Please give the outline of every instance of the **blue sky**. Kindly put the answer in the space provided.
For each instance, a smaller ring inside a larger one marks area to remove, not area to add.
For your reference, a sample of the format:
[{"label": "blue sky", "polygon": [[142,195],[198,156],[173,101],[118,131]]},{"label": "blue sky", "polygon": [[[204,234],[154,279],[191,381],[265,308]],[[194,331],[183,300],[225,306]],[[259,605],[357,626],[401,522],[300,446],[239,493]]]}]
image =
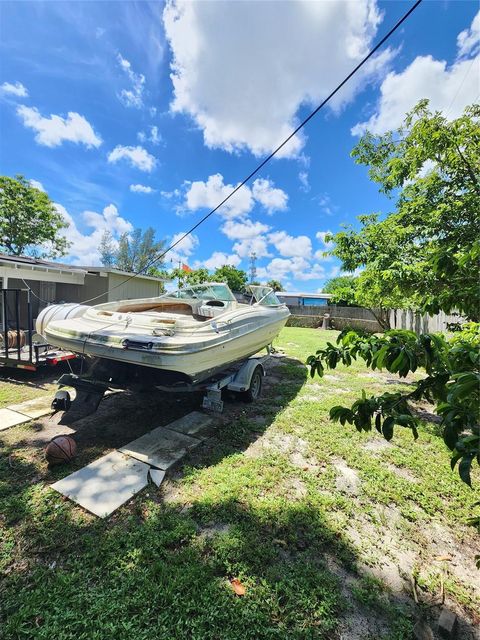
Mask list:
[{"label": "blue sky", "polygon": [[[214,206],[346,75],[379,37],[407,10],[408,2],[361,0],[353,2],[230,2],[211,2],[17,2],[2,2],[0,45],[0,78],[1,174],[23,174],[46,190],[71,226],[65,232],[72,244],[66,261],[76,264],[99,264],[98,245],[105,228],[116,238],[136,227],[154,226],[158,238],[175,239]],[[451,119],[480,97],[479,50],[480,15],[477,1],[424,1],[364,72],[356,77],[332,104],[314,119],[281,157],[270,162],[254,180],[167,257],[194,266],[216,267],[227,262],[248,270],[249,254],[256,251],[259,279],[277,278],[291,290],[318,291],[327,279],[339,273],[337,260],[324,258],[324,235],[364,213],[392,211],[393,203],[382,196],[368,178],[366,167],[356,166],[348,154],[366,127],[379,133],[398,125],[406,111],[425,96]]]}]

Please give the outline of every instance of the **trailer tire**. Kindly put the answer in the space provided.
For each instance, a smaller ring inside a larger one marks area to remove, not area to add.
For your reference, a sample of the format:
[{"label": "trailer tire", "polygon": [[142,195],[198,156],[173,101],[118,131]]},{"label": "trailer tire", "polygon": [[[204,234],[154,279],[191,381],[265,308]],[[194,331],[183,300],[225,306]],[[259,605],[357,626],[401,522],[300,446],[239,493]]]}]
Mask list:
[{"label": "trailer tire", "polygon": [[242,393],[241,396],[242,400],[249,403],[253,402],[259,398],[261,394],[262,385],[263,381],[263,371],[261,366],[257,366],[254,371],[251,377],[250,384],[248,390]]}]

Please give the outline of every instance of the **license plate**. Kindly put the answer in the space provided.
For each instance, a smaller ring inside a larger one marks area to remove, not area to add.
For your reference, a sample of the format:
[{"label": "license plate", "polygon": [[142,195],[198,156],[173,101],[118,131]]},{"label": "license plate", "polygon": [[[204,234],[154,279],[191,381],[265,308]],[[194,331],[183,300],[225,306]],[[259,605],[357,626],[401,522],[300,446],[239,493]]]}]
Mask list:
[{"label": "license plate", "polygon": [[224,404],[222,400],[212,400],[207,397],[203,397],[202,407],[205,409],[220,413],[223,411],[223,406]]}]

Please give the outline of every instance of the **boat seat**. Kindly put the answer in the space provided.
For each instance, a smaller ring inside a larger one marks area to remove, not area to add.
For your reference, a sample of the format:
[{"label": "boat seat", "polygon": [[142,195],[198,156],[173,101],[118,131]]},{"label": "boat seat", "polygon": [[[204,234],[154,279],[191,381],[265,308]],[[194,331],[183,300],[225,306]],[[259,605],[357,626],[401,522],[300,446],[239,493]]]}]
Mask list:
[{"label": "boat seat", "polygon": [[116,311],[120,313],[138,313],[150,311],[161,313],[168,313],[193,316],[193,312],[192,307],[186,303],[176,303],[154,302],[144,302],[146,303],[127,304],[120,306]]}]

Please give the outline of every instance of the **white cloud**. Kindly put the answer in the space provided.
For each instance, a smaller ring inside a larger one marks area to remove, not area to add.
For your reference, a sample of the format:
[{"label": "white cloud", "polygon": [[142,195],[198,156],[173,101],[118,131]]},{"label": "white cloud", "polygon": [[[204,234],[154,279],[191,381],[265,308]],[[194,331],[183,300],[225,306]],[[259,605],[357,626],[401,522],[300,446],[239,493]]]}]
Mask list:
[{"label": "white cloud", "polygon": [[307,172],[305,171],[301,171],[298,175],[299,180],[301,184],[300,190],[301,189],[305,194],[309,192],[311,188],[309,182],[309,177]]},{"label": "white cloud", "polygon": [[330,196],[326,193],[324,193],[316,196],[311,199],[316,202],[321,209],[322,212],[328,215],[333,215],[334,211],[337,207],[332,204]]},{"label": "white cloud", "polygon": [[188,259],[199,246],[199,240],[197,236],[193,234],[187,235],[183,240],[180,240],[185,234],[185,230],[174,235],[171,239],[169,246],[176,243],[179,239],[180,241],[172,250],[168,252],[165,258],[168,261],[172,261],[176,267],[176,263],[180,262],[182,263],[187,262]]},{"label": "white cloud", "polygon": [[18,97],[28,97],[28,91],[25,86],[21,83],[17,81],[13,84],[8,82],[4,82],[0,87],[0,92],[4,94],[12,95]]},{"label": "white cloud", "polygon": [[267,257],[271,256],[268,249],[268,240],[265,234],[270,231],[271,227],[258,221],[254,222],[249,219],[245,219],[241,221],[227,220],[221,228],[222,232],[231,240],[237,240],[232,249],[237,254],[243,258],[247,257],[254,252],[258,258]]},{"label": "white cloud", "polygon": [[49,147],[57,147],[65,141],[69,141],[78,144],[83,144],[88,148],[101,146],[102,141],[101,137],[97,135],[88,121],[82,116],[75,112],[69,112],[66,119],[58,115],[51,114],[49,118],[41,116],[38,109],[22,105],[17,108],[17,114],[22,118],[24,126],[33,129],[36,133],[35,139],[37,143]]},{"label": "white cloud", "polygon": [[470,27],[460,33],[457,38],[457,44],[459,56],[474,55],[479,54],[480,44],[480,10],[474,18]]},{"label": "white cloud", "polygon": [[99,246],[104,233],[107,229],[111,233],[115,244],[121,234],[133,230],[133,225],[128,221],[120,216],[116,207],[112,204],[105,207],[102,213],[86,211],[81,214],[80,221],[86,229],[85,233],[80,230],[77,222],[62,205],[55,203],[55,207],[70,226],[61,232],[71,244],[68,255],[73,264],[88,266],[100,264]]},{"label": "white cloud", "polygon": [[258,221],[253,223],[249,218],[247,220],[240,222],[232,220],[227,220],[220,230],[231,240],[242,240],[255,238],[269,231],[271,227]]},{"label": "white cloud", "polygon": [[270,215],[271,214],[276,211],[287,209],[288,195],[281,189],[275,188],[270,180],[264,179],[257,179],[253,182],[252,189],[252,194],[256,201],[260,202]]},{"label": "white cloud", "polygon": [[114,150],[109,153],[108,158],[108,162],[115,163],[120,160],[125,159],[133,166],[145,172],[151,172],[156,164],[156,158],[146,150],[140,146],[127,146],[117,145]]},{"label": "white cloud", "polygon": [[269,240],[276,248],[281,255],[287,257],[297,257],[310,258],[312,251],[311,239],[304,235],[296,236],[297,237],[291,236],[284,231],[280,231],[269,234]]},{"label": "white cloud", "polygon": [[262,235],[250,238],[247,238],[235,243],[231,249],[242,258],[248,257],[254,252],[258,258],[267,257],[271,257],[268,248],[268,241],[266,237]]},{"label": "white cloud", "polygon": [[179,189],[175,189],[171,191],[161,191],[160,194],[163,198],[170,200],[173,198],[177,199],[181,197],[181,192]]},{"label": "white cloud", "polygon": [[[217,212],[227,219],[244,218],[252,210],[255,203],[261,204],[270,214],[278,210],[283,210],[287,207],[288,196],[282,189],[276,188],[271,180],[261,179],[256,179],[251,188],[244,184]],[[184,208],[191,211],[201,208],[214,208],[233,191],[235,187],[229,184],[224,184],[224,177],[218,173],[210,176],[207,181],[197,181],[190,183],[186,183],[188,187],[185,198]]]},{"label": "white cloud", "polygon": [[[470,28],[460,33],[457,40],[459,58],[449,67],[445,61],[435,59],[431,56],[418,56],[401,72],[390,72],[383,81],[380,90],[381,95],[374,114],[365,122],[359,123],[351,129],[352,135],[361,135],[367,130],[379,135],[402,124],[406,112],[412,109],[421,98],[429,98],[431,110],[440,110],[450,119],[460,116],[466,106],[476,101],[480,90],[479,72],[480,60],[478,38],[480,30],[480,11],[474,19]],[[476,54],[476,58],[464,58],[468,54]]]},{"label": "white cloud", "polygon": [[[186,194],[185,203],[185,207],[192,211],[202,208],[207,208],[211,209],[217,206],[234,189],[234,185],[224,184],[222,174],[214,174],[209,177],[207,182],[201,181],[196,181],[191,183]],[[251,191],[248,187],[244,185],[219,209],[219,213],[226,218],[241,217],[248,213],[254,207],[254,202]]]},{"label": "white cloud", "polygon": [[334,242],[331,241],[327,243],[325,239],[327,235],[331,235],[333,233],[332,232],[328,230],[326,231],[319,231],[316,233],[316,237],[324,246],[326,251],[334,246]]},{"label": "white cloud", "polygon": [[145,78],[143,74],[138,74],[134,72],[129,61],[122,57],[120,53],[117,56],[117,61],[122,69],[128,77],[131,83],[131,89],[122,89],[118,97],[124,105],[128,107],[141,108],[143,105],[143,94],[145,83]]},{"label": "white cloud", "polygon": [[230,265],[236,267],[240,264],[241,260],[239,256],[235,254],[228,254],[221,252],[215,251],[208,259],[204,260],[196,261],[193,267],[198,268],[203,267],[210,270],[214,270],[221,267],[225,265]]},{"label": "white cloud", "polygon": [[128,233],[133,230],[132,224],[128,221],[120,216],[119,216],[117,207],[113,203],[104,208],[103,213],[101,214],[91,211],[85,211],[82,215],[83,219],[87,226],[97,228],[108,229],[114,236],[118,234]]},{"label": "white cloud", "polygon": [[159,145],[162,141],[162,137],[159,131],[157,126],[149,126],[149,132],[147,133],[143,131],[138,132],[137,137],[139,141],[143,143],[148,142],[152,143],[154,145]]},{"label": "white cloud", "polygon": [[31,186],[43,192],[47,192],[46,191],[42,183],[39,181],[32,179],[29,181]]},{"label": "white cloud", "polygon": [[[359,61],[369,48],[382,18],[374,0],[357,0],[353,2],[263,2],[255,4],[254,19],[251,4],[247,2],[230,3],[226,12],[219,3],[179,1],[170,0],[166,5],[163,16],[166,35],[173,55],[171,76],[175,95],[170,110],[190,115],[203,131],[205,145],[231,151],[248,149],[258,156],[270,151],[290,133],[297,123],[296,115],[301,105],[317,105]],[[393,54],[388,50],[372,61],[368,69],[356,75],[331,103],[331,107],[337,110],[350,101],[359,89],[388,62]],[[282,152],[283,156],[298,156],[304,142],[304,135],[299,135]]]},{"label": "white cloud", "polygon": [[[198,237],[193,234],[189,234],[178,243],[175,248],[176,251],[181,253],[186,256],[190,256],[197,247],[198,247],[199,243]],[[180,240],[185,234],[185,232],[179,232],[173,236],[170,245],[174,244]]]},{"label": "white cloud", "polygon": [[334,258],[331,256],[325,256],[324,253],[328,251],[334,247],[335,242],[326,242],[325,238],[327,234],[331,234],[331,231],[320,231],[316,233],[316,237],[320,242],[323,245],[321,249],[317,250],[314,254],[314,258],[321,261],[326,262],[331,262]]},{"label": "white cloud", "polygon": [[161,141],[161,135],[159,134],[158,127],[156,126],[151,126],[150,129],[150,137],[149,139],[152,144],[159,144]]},{"label": "white cloud", "polygon": [[131,184],[130,187],[130,191],[135,193],[139,193],[150,194],[155,192],[155,191],[152,187],[139,184]]},{"label": "white cloud", "polygon": [[325,278],[325,270],[322,265],[315,263],[311,264],[306,258],[300,256],[289,258],[275,258],[264,267],[257,267],[257,276],[262,280],[276,279],[281,281],[291,277],[296,280],[307,281]]}]

